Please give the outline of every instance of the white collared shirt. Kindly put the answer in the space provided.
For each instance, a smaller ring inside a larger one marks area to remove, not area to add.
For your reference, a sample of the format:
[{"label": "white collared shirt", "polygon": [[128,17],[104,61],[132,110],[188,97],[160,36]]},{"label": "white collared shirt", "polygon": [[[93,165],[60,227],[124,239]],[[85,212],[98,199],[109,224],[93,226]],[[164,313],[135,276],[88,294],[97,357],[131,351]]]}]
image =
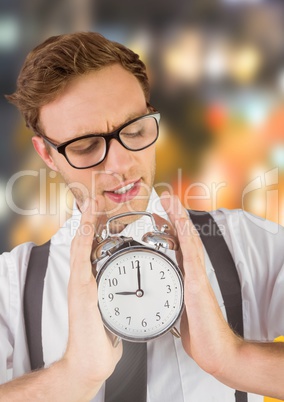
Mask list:
[{"label": "white collared shirt", "polygon": [[[217,211],[213,215],[220,227],[234,259],[240,278],[242,288],[244,327],[244,338],[263,341],[271,340],[284,333],[284,228],[239,210],[230,211],[222,209]],[[147,402],[235,402],[234,390],[222,384],[199,368],[195,362],[185,353],[180,340],[169,333],[155,340],[148,342],[148,373]],[[23,295],[27,266],[32,243],[26,243],[17,247],[9,253],[5,253],[0,256],[0,384],[22,375],[30,370],[30,366],[26,340],[23,313]],[[80,221],[80,214],[76,208],[73,215],[59,231],[52,237],[43,297],[43,310],[42,327],[44,360],[47,366],[58,359],[64,354],[68,336],[67,288],[69,277],[69,265],[70,245]],[[126,227],[122,233],[139,241],[144,233],[149,230],[149,223],[146,216]],[[208,276],[222,311],[226,315],[223,300],[211,262],[205,251],[206,267]],[[162,208],[157,194],[153,190],[148,210],[168,219]],[[248,402],[263,402],[263,397],[249,393]],[[93,401],[104,402],[104,385]],[[174,259],[174,252],[169,252],[170,256]]]}]

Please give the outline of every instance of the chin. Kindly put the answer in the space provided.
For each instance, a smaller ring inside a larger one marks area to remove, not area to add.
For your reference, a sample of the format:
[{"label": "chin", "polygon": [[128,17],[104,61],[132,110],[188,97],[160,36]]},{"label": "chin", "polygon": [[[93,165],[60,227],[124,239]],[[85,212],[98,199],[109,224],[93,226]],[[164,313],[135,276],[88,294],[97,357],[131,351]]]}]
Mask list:
[{"label": "chin", "polygon": [[[119,233],[129,224],[133,222],[138,219],[139,219],[139,216],[129,216],[122,218],[113,220],[110,225],[110,231],[112,234]],[[107,213],[107,217],[108,219],[114,217],[119,214],[126,212],[129,212],[125,209],[120,209],[118,210],[114,212],[114,211]]]},{"label": "chin", "polygon": [[[106,211],[108,218],[115,216],[119,214],[130,212],[128,213],[134,212],[143,211],[145,211],[147,207],[149,199],[149,196],[146,201],[145,199],[142,200],[134,200],[130,202],[121,204],[112,205],[112,208],[106,208]],[[121,220],[119,221],[125,225],[131,223],[136,220],[140,218],[140,216],[138,215],[131,215],[120,219]]]}]

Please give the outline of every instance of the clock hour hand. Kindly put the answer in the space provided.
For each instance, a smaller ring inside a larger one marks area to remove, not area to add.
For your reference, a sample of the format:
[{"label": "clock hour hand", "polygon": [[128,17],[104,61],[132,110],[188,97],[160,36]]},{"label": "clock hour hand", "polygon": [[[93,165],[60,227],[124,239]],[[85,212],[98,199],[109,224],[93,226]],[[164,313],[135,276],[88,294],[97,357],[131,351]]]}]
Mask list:
[{"label": "clock hour hand", "polygon": [[117,292],[114,294],[119,295],[136,295],[136,292],[131,292],[125,291],[123,292]]}]

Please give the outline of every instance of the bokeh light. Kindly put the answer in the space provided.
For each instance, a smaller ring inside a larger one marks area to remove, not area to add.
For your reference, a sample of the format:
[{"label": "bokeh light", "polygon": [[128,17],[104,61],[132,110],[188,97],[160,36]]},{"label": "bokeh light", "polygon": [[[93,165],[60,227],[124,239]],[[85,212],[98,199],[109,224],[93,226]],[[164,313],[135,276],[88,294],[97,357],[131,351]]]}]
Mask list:
[{"label": "bokeh light", "polygon": [[[0,0],[0,91],[1,136],[0,159],[0,221],[1,225],[0,251],[9,250],[20,242],[31,241],[42,243],[50,237],[70,214],[73,199],[58,175],[45,169],[45,180],[41,174],[21,176],[12,188],[8,185],[16,173],[26,171],[40,172],[45,167],[32,148],[31,135],[14,107],[8,104],[3,95],[14,91],[17,75],[27,52],[49,36],[79,30],[99,31],[109,38],[123,43],[139,53],[146,64],[152,86],[152,103],[161,113],[161,134],[157,147],[157,162],[156,189],[159,193],[166,188],[178,194],[186,206],[194,209],[243,208],[260,216],[284,224],[284,49],[284,3],[279,1],[229,0],[178,1],[158,0],[154,2],[104,0],[40,1]],[[38,213],[30,216],[15,212],[6,202],[6,197],[11,193],[16,206],[24,210],[38,209]]]}]

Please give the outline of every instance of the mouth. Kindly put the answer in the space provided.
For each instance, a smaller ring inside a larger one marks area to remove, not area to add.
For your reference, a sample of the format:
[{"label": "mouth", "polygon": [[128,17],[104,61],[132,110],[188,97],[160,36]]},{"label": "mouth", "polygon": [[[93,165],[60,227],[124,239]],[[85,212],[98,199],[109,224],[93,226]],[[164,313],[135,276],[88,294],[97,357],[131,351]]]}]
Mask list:
[{"label": "mouth", "polygon": [[132,189],[135,185],[135,183],[131,183],[127,185],[118,189],[119,190],[117,190],[112,191],[116,194],[124,194],[128,191]]},{"label": "mouth", "polygon": [[113,201],[117,203],[121,203],[129,201],[136,197],[140,190],[141,184],[141,179],[122,185],[111,191],[105,191],[104,194]]}]

